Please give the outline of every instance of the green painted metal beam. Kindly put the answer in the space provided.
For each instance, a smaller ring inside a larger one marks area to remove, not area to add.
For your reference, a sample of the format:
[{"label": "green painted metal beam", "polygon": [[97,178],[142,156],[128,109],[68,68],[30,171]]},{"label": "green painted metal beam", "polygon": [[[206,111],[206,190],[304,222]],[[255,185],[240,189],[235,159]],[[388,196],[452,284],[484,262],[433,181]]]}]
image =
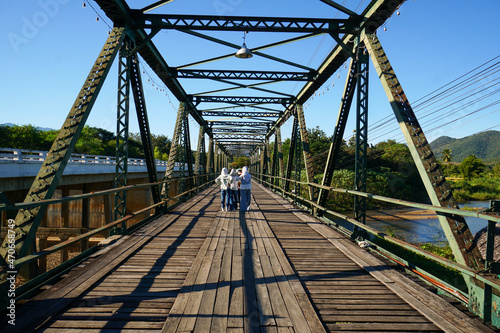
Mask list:
[{"label": "green painted metal beam", "polygon": [[[438,206],[458,208],[458,205],[434,155],[397,77],[376,35],[366,35],[363,39],[399,124],[416,165],[419,174],[424,184],[432,204]],[[484,268],[482,257],[478,249],[474,243],[472,235],[463,216],[438,214],[438,218],[455,256],[457,262],[465,265],[474,269],[480,270]]]},{"label": "green painted metal beam", "polygon": [[224,16],[196,15],[162,14],[145,14],[138,10],[133,10],[131,13],[132,19],[135,23],[134,27],[142,29],[151,29],[155,28],[164,29],[210,31],[237,31],[260,32],[310,33],[352,33],[352,25],[348,19],[309,18],[289,17]]},{"label": "green painted metal beam", "polygon": [[[156,166],[156,160],[154,156],[154,148],[152,142],[152,134],[150,129],[146,104],[142,82],[141,73],[139,65],[139,60],[136,54],[132,54],[132,59],[131,84],[133,94],[141,139],[143,146],[146,164],[148,172],[148,178],[150,183],[156,183],[158,180]],[[155,203],[160,202],[161,198],[159,187],[152,187],[151,190],[153,201]]]},{"label": "green painted metal beam", "polygon": [[172,77],[181,78],[206,79],[211,79],[215,78],[222,79],[252,80],[295,81],[310,81],[314,80],[316,74],[312,71],[306,72],[294,72],[272,71],[261,71],[239,70],[228,70],[188,69],[182,69],[170,68]]},{"label": "green painted metal beam", "polygon": [[[80,91],[64,123],[46,157],[24,201],[33,202],[51,198],[56,188],[78,139],[100,91],[111,66],[125,37],[124,28],[114,28],[106,41]],[[15,244],[16,260],[28,254],[28,250],[36,236],[36,232],[47,207],[35,207],[20,210],[15,219],[16,228]],[[3,259],[7,259],[9,241],[6,237],[0,248],[0,255]]]},{"label": "green painted metal beam", "polygon": [[[327,160],[321,184],[325,186],[330,186],[335,168],[335,164],[339,154],[351,106],[357,81],[356,68],[357,68],[355,60],[352,59],[349,67],[349,74],[346,79],[343,95],[340,106],[336,124],[333,132],[332,141],[330,146]],[[318,203],[321,206],[325,206],[327,201],[328,191],[322,188],[319,188]]]}]

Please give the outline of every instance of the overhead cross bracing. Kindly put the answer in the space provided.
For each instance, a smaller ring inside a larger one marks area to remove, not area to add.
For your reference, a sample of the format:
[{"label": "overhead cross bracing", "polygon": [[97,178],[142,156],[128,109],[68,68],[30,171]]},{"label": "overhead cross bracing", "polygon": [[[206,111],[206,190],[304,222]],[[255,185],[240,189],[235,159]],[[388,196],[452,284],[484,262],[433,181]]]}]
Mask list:
[{"label": "overhead cross bracing", "polygon": [[[232,117],[230,126],[248,126],[252,128],[262,123],[266,124],[266,137],[270,138],[275,132],[295,111],[296,105],[301,105],[338,70],[352,54],[345,50],[351,49],[355,37],[362,31],[374,32],[405,0],[373,0],[364,11],[357,13],[333,1],[323,1],[325,10],[339,10],[341,18],[306,17],[288,17],[258,16],[217,16],[178,14],[168,12],[168,2],[159,2],[143,8],[131,8],[126,0],[95,0],[116,26],[125,26],[136,41],[133,51],[138,53],[178,100],[186,103],[190,114],[199,125],[205,127],[205,132],[223,147],[228,145],[214,137],[212,131],[217,126],[212,117]],[[194,43],[197,39],[204,43],[208,41],[220,46],[220,54],[185,64],[170,64],[167,55],[159,51],[155,44],[162,30],[174,30],[186,35]],[[292,43],[297,43],[323,34],[329,35],[337,44],[319,67],[313,68],[303,62],[309,50],[301,49],[301,58],[294,54],[278,57],[270,51]],[[253,43],[248,43],[254,59],[232,61],[229,68],[224,62],[233,57],[242,44],[226,37],[229,32],[250,33]],[[189,91],[183,86],[192,86],[187,82],[195,80],[214,88],[210,91]],[[268,61],[271,70],[249,69],[256,57]],[[260,36],[265,33],[273,33],[281,39],[270,43],[268,39],[259,45]],[[290,95],[291,85],[286,83],[304,84],[298,94]],[[203,111],[199,108],[206,103],[221,105],[217,110],[213,108]],[[267,105],[271,103],[279,107],[272,112]],[[252,119],[252,123],[244,125],[236,124],[247,120]],[[247,107],[241,111],[228,108]],[[227,53],[228,47],[235,51]],[[233,96],[226,93],[234,92]]]}]

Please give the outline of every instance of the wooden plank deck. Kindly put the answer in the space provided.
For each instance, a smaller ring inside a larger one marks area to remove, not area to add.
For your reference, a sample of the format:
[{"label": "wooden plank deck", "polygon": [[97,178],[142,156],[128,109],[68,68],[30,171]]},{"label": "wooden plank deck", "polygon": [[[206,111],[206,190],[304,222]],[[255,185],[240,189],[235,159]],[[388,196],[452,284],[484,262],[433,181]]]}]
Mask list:
[{"label": "wooden plank deck", "polygon": [[355,332],[440,332],[488,332],[488,328],[473,320],[443,300],[387,266],[353,243],[310,216],[295,210],[289,203],[254,183],[252,207],[249,212],[221,212],[218,191],[215,187],[205,191],[167,215],[160,218],[92,258],[83,266],[75,269],[64,279],[39,295],[19,309],[18,318],[28,318],[16,327],[16,331],[65,332]]}]

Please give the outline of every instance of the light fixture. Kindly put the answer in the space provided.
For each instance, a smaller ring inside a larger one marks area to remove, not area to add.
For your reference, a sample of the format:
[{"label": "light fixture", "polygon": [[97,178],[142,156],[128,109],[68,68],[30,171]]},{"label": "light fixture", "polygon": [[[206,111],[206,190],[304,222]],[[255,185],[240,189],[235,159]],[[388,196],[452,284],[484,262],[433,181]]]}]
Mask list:
[{"label": "light fixture", "polygon": [[238,58],[243,59],[247,59],[253,57],[253,56],[252,52],[248,49],[245,43],[246,35],[247,31],[245,31],[244,34],[243,39],[243,43],[241,49],[236,52],[235,56]]}]

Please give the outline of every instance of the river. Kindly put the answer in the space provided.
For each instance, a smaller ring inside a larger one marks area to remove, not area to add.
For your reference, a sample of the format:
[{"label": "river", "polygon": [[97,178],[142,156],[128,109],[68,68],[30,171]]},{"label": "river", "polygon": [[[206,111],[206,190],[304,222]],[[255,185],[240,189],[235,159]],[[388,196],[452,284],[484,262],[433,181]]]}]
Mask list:
[{"label": "river", "polygon": [[[396,234],[398,238],[405,240],[411,243],[430,243],[439,244],[447,241],[437,218],[429,218],[425,219],[400,220],[384,221],[368,221],[366,224],[386,234],[389,229]],[[480,218],[467,216],[465,219],[473,235],[481,229],[487,226],[486,220]],[[475,208],[489,208],[490,201],[472,201],[458,205],[462,208],[465,206]]]}]

